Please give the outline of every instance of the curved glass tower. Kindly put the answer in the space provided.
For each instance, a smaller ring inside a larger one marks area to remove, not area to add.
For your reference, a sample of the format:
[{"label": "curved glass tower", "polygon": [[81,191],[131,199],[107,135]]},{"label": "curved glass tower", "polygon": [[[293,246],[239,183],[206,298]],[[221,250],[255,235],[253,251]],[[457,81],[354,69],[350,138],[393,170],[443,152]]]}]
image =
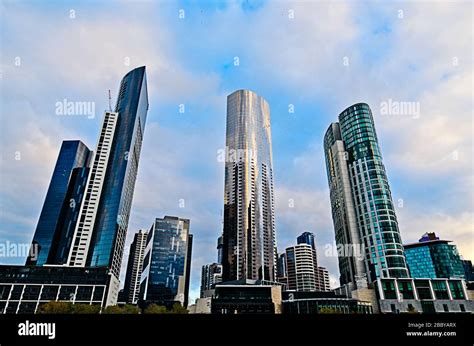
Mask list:
[{"label": "curved glass tower", "polygon": [[364,103],[358,103],[347,108],[339,116],[339,123],[332,124],[326,133],[324,142],[334,224],[337,244],[363,244],[364,265],[362,269],[355,256],[343,256],[339,258],[341,273],[341,284],[356,281],[356,276],[361,275],[365,272],[370,282],[379,277],[387,278],[392,277],[396,278],[409,276],[391,193],[377,138],[372,114],[368,105]]},{"label": "curved glass tower", "polygon": [[272,152],[271,145],[270,110],[267,102],[254,92],[247,90],[238,90],[228,96],[227,103],[226,155],[225,170],[224,217],[222,264],[223,268],[223,281],[247,279],[275,281],[276,255],[274,208]]},{"label": "curved glass tower", "polygon": [[[148,98],[145,65],[126,73],[121,82],[115,113],[110,114],[118,114],[115,122],[113,140],[110,144],[111,146],[96,218],[86,265],[95,266],[105,266],[110,267],[113,274],[119,277],[130,212],[142,142],[148,107]],[[99,146],[105,137],[101,136],[99,140]]]}]

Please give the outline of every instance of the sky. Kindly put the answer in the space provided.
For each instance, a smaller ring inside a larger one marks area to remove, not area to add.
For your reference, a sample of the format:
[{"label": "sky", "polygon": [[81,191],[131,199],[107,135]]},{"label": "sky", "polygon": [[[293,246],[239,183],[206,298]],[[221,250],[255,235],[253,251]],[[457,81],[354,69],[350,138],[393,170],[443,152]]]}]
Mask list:
[{"label": "sky", "polygon": [[[336,255],[324,251],[335,242],[323,148],[323,136],[330,123],[336,121],[340,112],[354,103],[366,101],[371,107],[404,243],[416,242],[424,232],[436,232],[441,238],[454,241],[464,259],[474,259],[473,204],[473,23],[471,2],[407,1],[224,1],[12,1],[0,0],[0,243],[27,244],[31,242],[62,140],[78,138],[94,151],[104,110],[108,109],[108,89],[114,105],[121,78],[131,69],[145,64],[148,78],[149,108],[130,219],[123,266],[124,271],[133,234],[141,228],[149,229],[155,218],[167,215],[189,218],[194,239],[190,296],[192,301],[199,296],[200,266],[217,261],[216,241],[222,230],[224,164],[217,159],[219,149],[225,148],[226,96],[237,89],[251,89],[266,99],[270,105],[275,189],[277,246],[279,252],[296,243],[296,237],[306,230],[316,235],[319,264],[328,268],[332,287],[337,287],[339,274]],[[56,114],[56,103],[64,101],[87,102],[95,106],[95,116]],[[0,264],[24,264],[25,256],[0,257]],[[399,112],[395,106],[410,103],[414,108]]]}]

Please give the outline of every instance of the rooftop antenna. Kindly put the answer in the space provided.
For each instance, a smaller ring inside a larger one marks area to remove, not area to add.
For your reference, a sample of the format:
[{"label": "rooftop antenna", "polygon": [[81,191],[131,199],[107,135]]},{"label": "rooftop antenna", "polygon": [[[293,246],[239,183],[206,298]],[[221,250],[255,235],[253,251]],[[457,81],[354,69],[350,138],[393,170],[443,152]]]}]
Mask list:
[{"label": "rooftop antenna", "polygon": [[108,92],[109,104],[109,111],[112,112],[111,101],[111,92],[109,88]]}]

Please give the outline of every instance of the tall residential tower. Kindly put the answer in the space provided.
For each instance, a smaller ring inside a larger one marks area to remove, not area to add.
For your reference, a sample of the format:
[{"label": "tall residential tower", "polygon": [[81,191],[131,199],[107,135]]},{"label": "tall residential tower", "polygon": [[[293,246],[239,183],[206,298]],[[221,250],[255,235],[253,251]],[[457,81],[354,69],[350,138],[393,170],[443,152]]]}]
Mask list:
[{"label": "tall residential tower", "polygon": [[238,90],[229,95],[227,99],[227,113],[225,169],[224,214],[223,245],[222,261],[223,269],[223,281],[247,279],[275,281],[276,257],[272,149],[269,104],[261,97],[250,90]]},{"label": "tall residential tower", "polygon": [[[356,284],[358,278],[366,275],[369,282],[382,278],[408,278],[408,271],[390,189],[377,138],[372,113],[368,105],[364,103],[357,103],[344,110],[339,116],[339,122],[331,124],[324,137],[324,144],[333,220],[337,245],[341,248],[343,253],[339,256],[340,284],[352,283]],[[357,256],[361,251],[363,256]]]}]

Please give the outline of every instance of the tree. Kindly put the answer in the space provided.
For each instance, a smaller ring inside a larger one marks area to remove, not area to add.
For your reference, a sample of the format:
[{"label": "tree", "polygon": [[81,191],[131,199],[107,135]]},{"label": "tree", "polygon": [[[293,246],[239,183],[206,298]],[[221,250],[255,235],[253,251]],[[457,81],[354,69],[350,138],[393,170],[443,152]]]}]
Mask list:
[{"label": "tree", "polygon": [[408,307],[406,311],[408,313],[415,314],[419,313],[418,312],[414,306],[412,305],[408,306]]},{"label": "tree", "polygon": [[106,307],[103,311],[102,313],[105,314],[139,314],[140,310],[137,306],[129,304],[127,304],[122,307],[118,306],[119,305],[110,306]]},{"label": "tree", "polygon": [[74,313],[74,307],[72,303],[70,302],[51,301],[40,305],[37,311],[38,314],[70,314]]},{"label": "tree", "polygon": [[170,311],[170,313],[177,314],[188,314],[188,310],[185,308],[180,304],[179,303],[175,303]]},{"label": "tree", "polygon": [[325,307],[323,307],[319,309],[319,313],[322,314],[335,314],[339,313],[338,310],[337,310],[333,308]]},{"label": "tree", "polygon": [[100,305],[80,304],[73,304],[72,302],[56,301],[50,301],[50,302],[40,305],[37,312],[39,314],[96,314],[100,312]]},{"label": "tree", "polygon": [[74,304],[74,313],[79,314],[97,314],[100,312],[101,308],[101,306],[97,304],[92,305],[90,304]]},{"label": "tree", "polygon": [[146,314],[163,314],[168,313],[168,311],[165,306],[163,306],[155,304],[151,304],[146,308],[145,308],[143,312]]},{"label": "tree", "polygon": [[104,314],[122,314],[122,310],[119,306],[115,305],[113,306],[109,306],[105,308],[102,312]]},{"label": "tree", "polygon": [[122,307],[122,313],[125,314],[140,314],[141,310],[136,306],[131,304],[127,304]]}]

